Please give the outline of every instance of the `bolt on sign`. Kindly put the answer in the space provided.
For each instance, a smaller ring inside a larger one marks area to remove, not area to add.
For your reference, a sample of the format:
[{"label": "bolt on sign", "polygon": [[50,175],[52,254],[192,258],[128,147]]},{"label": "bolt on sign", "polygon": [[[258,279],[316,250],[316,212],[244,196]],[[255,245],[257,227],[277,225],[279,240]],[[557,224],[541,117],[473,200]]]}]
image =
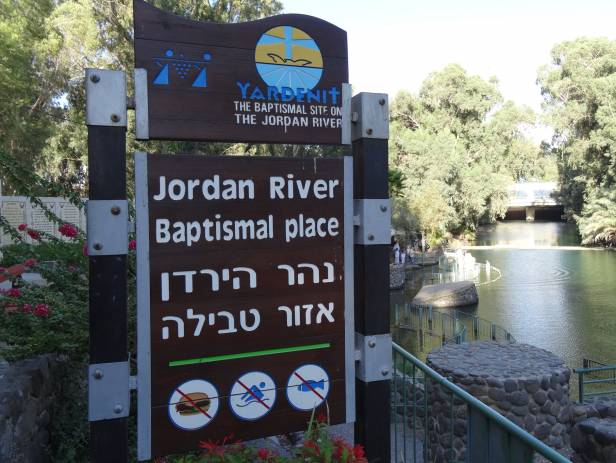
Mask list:
[{"label": "bolt on sign", "polygon": [[198,449],[199,441],[220,440],[231,434],[243,440],[305,429],[313,411],[329,415],[332,424],[354,421],[353,273],[352,158],[306,159],[251,157],[211,157],[192,155],[157,155],[135,154],[136,170],[138,289],[138,409],[139,459]]},{"label": "bolt on sign", "polygon": [[348,83],[347,37],[345,31],[320,19],[303,15],[281,15],[251,22],[232,24],[205,23],[188,20],[159,10],[141,0],[134,0],[135,58],[136,68],[145,70],[145,79],[136,78],[137,139],[179,139],[184,140],[324,144],[350,144],[350,90]]}]

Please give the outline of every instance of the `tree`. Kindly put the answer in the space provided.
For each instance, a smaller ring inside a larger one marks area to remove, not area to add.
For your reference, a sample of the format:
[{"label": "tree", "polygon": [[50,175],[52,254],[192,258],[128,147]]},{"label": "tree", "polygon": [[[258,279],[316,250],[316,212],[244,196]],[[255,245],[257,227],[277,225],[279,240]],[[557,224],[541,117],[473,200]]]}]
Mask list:
[{"label": "tree", "polygon": [[603,38],[582,38],[557,44],[551,52],[552,62],[541,68],[538,79],[545,102],[545,120],[556,130],[551,144],[546,148],[556,156],[559,172],[560,194],[567,211],[570,215],[577,218],[584,243],[596,243],[599,235],[592,235],[597,231],[587,222],[595,215],[591,212],[597,205],[616,200],[614,196],[607,193],[614,188],[616,181],[616,42]]},{"label": "tree", "polygon": [[581,214],[576,217],[582,239],[582,243],[588,245],[599,245],[611,247],[616,247],[616,191],[610,190],[593,189],[586,199]]},{"label": "tree", "polygon": [[482,220],[492,221],[506,211],[508,197],[507,188],[510,183],[528,176],[541,174],[542,168],[540,150],[525,136],[525,129],[534,124],[535,116],[530,108],[516,106],[512,101],[503,103],[495,79],[488,81],[470,75],[459,65],[449,65],[441,71],[429,75],[417,96],[405,92],[398,94],[392,105],[391,116],[391,131],[390,164],[400,170],[406,180],[401,193],[407,212],[413,215],[419,228],[427,232],[433,241],[453,233],[473,231]]},{"label": "tree", "polygon": [[[0,8],[3,13],[0,19],[0,88],[0,154],[8,155],[20,159],[21,163],[31,168],[39,164],[38,155],[51,131],[54,117],[59,115],[52,107],[53,100],[58,94],[50,84],[46,77],[52,70],[49,61],[39,48],[39,43],[45,36],[40,27],[40,21],[53,10],[53,2],[42,0],[25,0],[18,2],[7,0],[0,0]],[[9,183],[6,174],[0,170],[0,179],[3,183],[4,194],[14,193],[16,185]]]}]

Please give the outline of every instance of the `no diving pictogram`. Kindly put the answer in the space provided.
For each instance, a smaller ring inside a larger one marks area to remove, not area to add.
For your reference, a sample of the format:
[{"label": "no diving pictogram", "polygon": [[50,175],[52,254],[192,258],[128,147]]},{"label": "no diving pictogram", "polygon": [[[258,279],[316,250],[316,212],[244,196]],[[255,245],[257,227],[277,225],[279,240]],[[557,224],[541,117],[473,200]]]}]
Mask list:
[{"label": "no diving pictogram", "polygon": [[270,411],[274,404],[276,397],[276,387],[272,378],[263,372],[253,371],[244,374],[236,381],[232,387],[229,401],[232,412],[239,418],[243,420],[254,421],[266,415]]},{"label": "no diving pictogram", "polygon": [[318,365],[310,364],[306,364],[296,369],[289,378],[287,386],[287,397],[290,403],[294,408],[304,411],[311,410],[317,407],[323,403],[327,397],[330,387],[329,378],[325,370]]},{"label": "no diving pictogram", "polygon": [[219,402],[218,393],[214,385],[205,380],[195,379],[186,382],[178,386],[172,393],[169,400],[168,414],[170,419],[175,426],[181,429],[190,431],[199,429],[205,426],[214,419],[219,407]]}]

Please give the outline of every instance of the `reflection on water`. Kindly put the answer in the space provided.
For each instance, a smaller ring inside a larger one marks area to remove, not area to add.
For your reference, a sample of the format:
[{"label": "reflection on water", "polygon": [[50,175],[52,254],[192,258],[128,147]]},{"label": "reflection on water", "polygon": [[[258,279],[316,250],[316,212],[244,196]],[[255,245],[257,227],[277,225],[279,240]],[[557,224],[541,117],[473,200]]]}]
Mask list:
[{"label": "reflection on water", "polygon": [[482,227],[478,230],[475,245],[489,245],[512,246],[526,247],[539,246],[576,246],[580,244],[580,237],[574,223],[554,222],[536,222],[514,221],[508,221]]},{"label": "reflection on water", "polygon": [[[584,357],[608,363],[616,363],[616,252],[574,249],[561,249],[555,247],[550,249],[469,249],[473,256],[480,262],[488,261],[502,272],[502,278],[490,284],[478,286],[479,305],[463,309],[505,327],[520,342],[525,342],[547,349],[564,358],[571,367],[580,367]],[[496,245],[511,244],[527,248],[534,244],[540,246],[574,246],[579,244],[579,238],[572,224],[549,223],[504,222],[481,230],[478,236],[477,245]],[[406,292],[392,293],[392,303],[409,300],[417,290],[409,285]]]}]

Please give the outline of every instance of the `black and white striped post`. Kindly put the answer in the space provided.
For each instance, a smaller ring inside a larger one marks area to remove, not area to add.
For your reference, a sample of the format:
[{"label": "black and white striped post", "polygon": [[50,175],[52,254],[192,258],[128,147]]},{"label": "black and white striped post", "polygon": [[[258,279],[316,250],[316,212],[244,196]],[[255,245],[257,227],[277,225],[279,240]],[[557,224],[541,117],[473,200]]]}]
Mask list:
[{"label": "black and white striped post", "polygon": [[355,330],[356,350],[359,358],[356,369],[356,408],[355,441],[364,446],[368,460],[372,463],[390,462],[390,385],[392,365],[392,352],[389,309],[389,251],[391,235],[391,216],[388,186],[388,124],[389,120],[387,94],[361,93],[352,98],[351,110],[352,130],[351,128],[354,174],[354,208],[355,230],[354,260],[355,282]]},{"label": "black and white striped post", "polygon": [[88,373],[88,412],[90,424],[90,461],[97,463],[126,463],[128,459],[129,373],[127,330],[127,263],[128,241],[128,206],[126,196],[126,140],[127,118],[126,78],[124,72],[118,71],[87,69],[86,74],[86,122],[88,126],[89,197],[87,205],[87,244],[89,259],[89,289],[90,363]]}]

